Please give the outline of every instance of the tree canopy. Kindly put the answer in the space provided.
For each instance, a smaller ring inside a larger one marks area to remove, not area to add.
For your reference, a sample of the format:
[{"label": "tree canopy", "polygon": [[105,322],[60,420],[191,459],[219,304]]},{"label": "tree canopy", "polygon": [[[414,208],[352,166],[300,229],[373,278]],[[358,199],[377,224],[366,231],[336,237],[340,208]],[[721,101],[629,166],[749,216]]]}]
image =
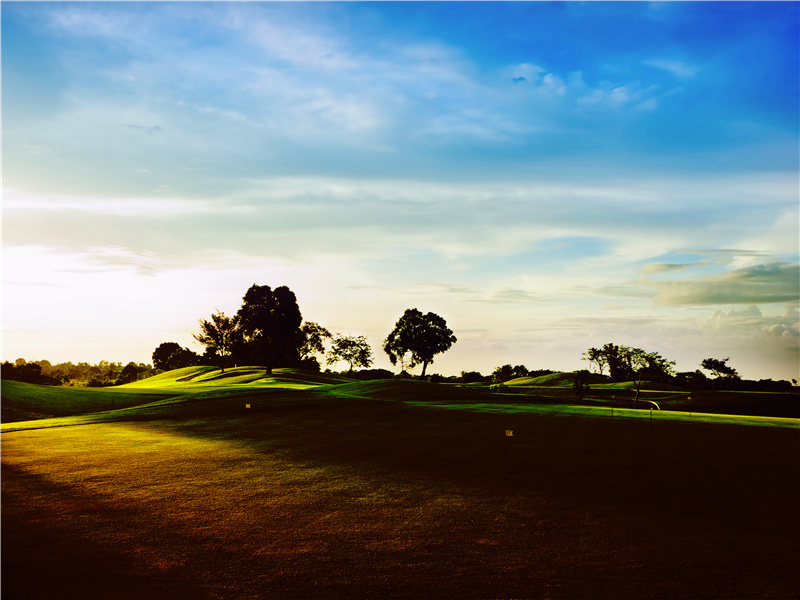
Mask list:
[{"label": "tree canopy", "polygon": [[199,363],[199,356],[191,350],[181,347],[177,342],[164,342],[155,349],[152,355],[153,364],[156,369],[166,371],[195,365]]},{"label": "tree canopy", "polygon": [[702,361],[700,367],[709,371],[717,378],[725,378],[738,379],[739,375],[736,369],[726,364],[729,358],[722,359],[707,358]]},{"label": "tree canopy", "polygon": [[239,320],[238,315],[231,317],[226,316],[223,312],[218,311],[211,316],[211,320],[199,319],[200,334],[193,334],[194,339],[205,346],[217,356],[220,368],[224,372],[225,364],[232,351],[239,334]]},{"label": "tree canopy", "polygon": [[261,348],[261,361],[266,368],[267,373],[271,374],[273,367],[291,361],[292,348],[290,342],[297,341],[302,317],[295,295],[287,286],[281,286],[274,289],[266,285],[261,286],[254,284],[247,291],[243,299],[243,303],[237,314],[242,332],[248,341]]},{"label": "tree canopy", "polygon": [[332,365],[340,361],[346,361],[349,365],[349,372],[353,371],[354,367],[358,366],[366,368],[372,364],[372,351],[365,336],[345,336],[337,334],[328,353],[327,360],[327,364]]},{"label": "tree canopy", "polygon": [[393,365],[400,361],[403,365],[406,354],[410,354],[409,367],[413,368],[419,364],[423,365],[421,377],[425,376],[427,365],[433,362],[434,355],[447,351],[457,340],[452,330],[448,328],[445,320],[435,313],[429,312],[424,315],[414,307],[405,311],[385,340],[383,347]]},{"label": "tree canopy", "polygon": [[648,352],[640,348],[616,345],[609,343],[604,345],[602,349],[590,348],[583,356],[588,360],[597,364],[602,371],[602,365],[608,364],[612,379],[618,381],[633,381],[636,385],[636,393],[634,404],[638,401],[642,381],[646,380],[666,382],[670,380],[674,373],[672,368],[676,363],[666,359],[656,352]]}]

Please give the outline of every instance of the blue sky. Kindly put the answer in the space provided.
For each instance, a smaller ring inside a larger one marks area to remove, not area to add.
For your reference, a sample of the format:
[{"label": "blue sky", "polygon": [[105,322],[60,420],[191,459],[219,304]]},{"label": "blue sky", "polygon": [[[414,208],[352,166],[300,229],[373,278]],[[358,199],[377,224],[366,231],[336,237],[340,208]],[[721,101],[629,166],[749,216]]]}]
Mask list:
[{"label": "blue sky", "polygon": [[190,334],[216,308],[233,314],[250,284],[287,285],[296,292],[304,317],[343,333],[368,336],[380,367],[389,365],[379,346],[405,307],[440,313],[460,340],[436,361],[432,369],[449,375],[511,363],[535,368],[576,369],[586,348],[608,342],[645,347],[677,361],[678,370],[695,370],[705,356],[726,357],[746,377],[798,378],[798,104],[798,4],[790,2],[558,3],[534,2],[490,3],[38,3],[2,2],[3,163],[3,359],[148,361],[158,343],[173,340],[199,351]]}]

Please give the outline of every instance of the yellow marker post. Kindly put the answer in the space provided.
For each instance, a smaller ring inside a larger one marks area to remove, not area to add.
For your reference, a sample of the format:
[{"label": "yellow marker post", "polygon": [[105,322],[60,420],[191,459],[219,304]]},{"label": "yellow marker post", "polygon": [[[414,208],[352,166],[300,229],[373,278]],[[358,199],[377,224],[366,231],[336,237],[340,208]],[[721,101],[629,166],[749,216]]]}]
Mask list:
[{"label": "yellow marker post", "polygon": [[506,441],[505,448],[505,479],[508,480],[508,456],[509,438],[514,436],[513,430],[506,429],[505,432]]}]

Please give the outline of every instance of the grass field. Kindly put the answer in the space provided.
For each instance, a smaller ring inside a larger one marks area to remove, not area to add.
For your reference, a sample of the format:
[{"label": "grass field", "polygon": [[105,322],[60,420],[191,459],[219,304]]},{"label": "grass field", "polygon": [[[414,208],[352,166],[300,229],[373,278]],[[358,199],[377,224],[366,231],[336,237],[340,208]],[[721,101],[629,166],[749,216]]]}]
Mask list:
[{"label": "grass field", "polygon": [[[659,413],[651,424],[649,411],[581,407],[533,403],[465,388],[416,382],[341,382],[285,370],[268,380],[255,373],[226,386],[213,373],[189,371],[97,393],[117,394],[129,404],[95,412],[104,396],[62,396],[58,418],[2,425],[2,598],[674,598],[800,598],[800,477],[800,429],[796,420]],[[7,389],[4,381],[3,400],[45,415],[57,398],[34,386]]]}]

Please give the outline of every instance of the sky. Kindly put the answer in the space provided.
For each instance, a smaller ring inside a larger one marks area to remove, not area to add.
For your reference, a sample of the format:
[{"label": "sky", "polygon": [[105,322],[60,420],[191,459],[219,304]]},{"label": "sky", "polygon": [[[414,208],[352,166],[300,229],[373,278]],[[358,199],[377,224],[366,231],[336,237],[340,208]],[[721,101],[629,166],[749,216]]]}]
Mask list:
[{"label": "sky", "polygon": [[800,378],[799,87],[798,2],[604,2],[64,3],[2,2],[3,360],[150,362],[156,346],[169,340],[203,353],[191,334],[216,310],[234,314],[251,284],[291,287],[304,317],[343,335],[366,335],[379,368],[392,368],[381,344],[407,307],[444,317],[459,341],[427,369],[447,376],[475,370],[487,374],[503,363],[559,371],[589,367],[580,357],[589,348],[611,342],[658,352],[682,371],[695,371],[705,357],[725,358],[745,378]]}]

